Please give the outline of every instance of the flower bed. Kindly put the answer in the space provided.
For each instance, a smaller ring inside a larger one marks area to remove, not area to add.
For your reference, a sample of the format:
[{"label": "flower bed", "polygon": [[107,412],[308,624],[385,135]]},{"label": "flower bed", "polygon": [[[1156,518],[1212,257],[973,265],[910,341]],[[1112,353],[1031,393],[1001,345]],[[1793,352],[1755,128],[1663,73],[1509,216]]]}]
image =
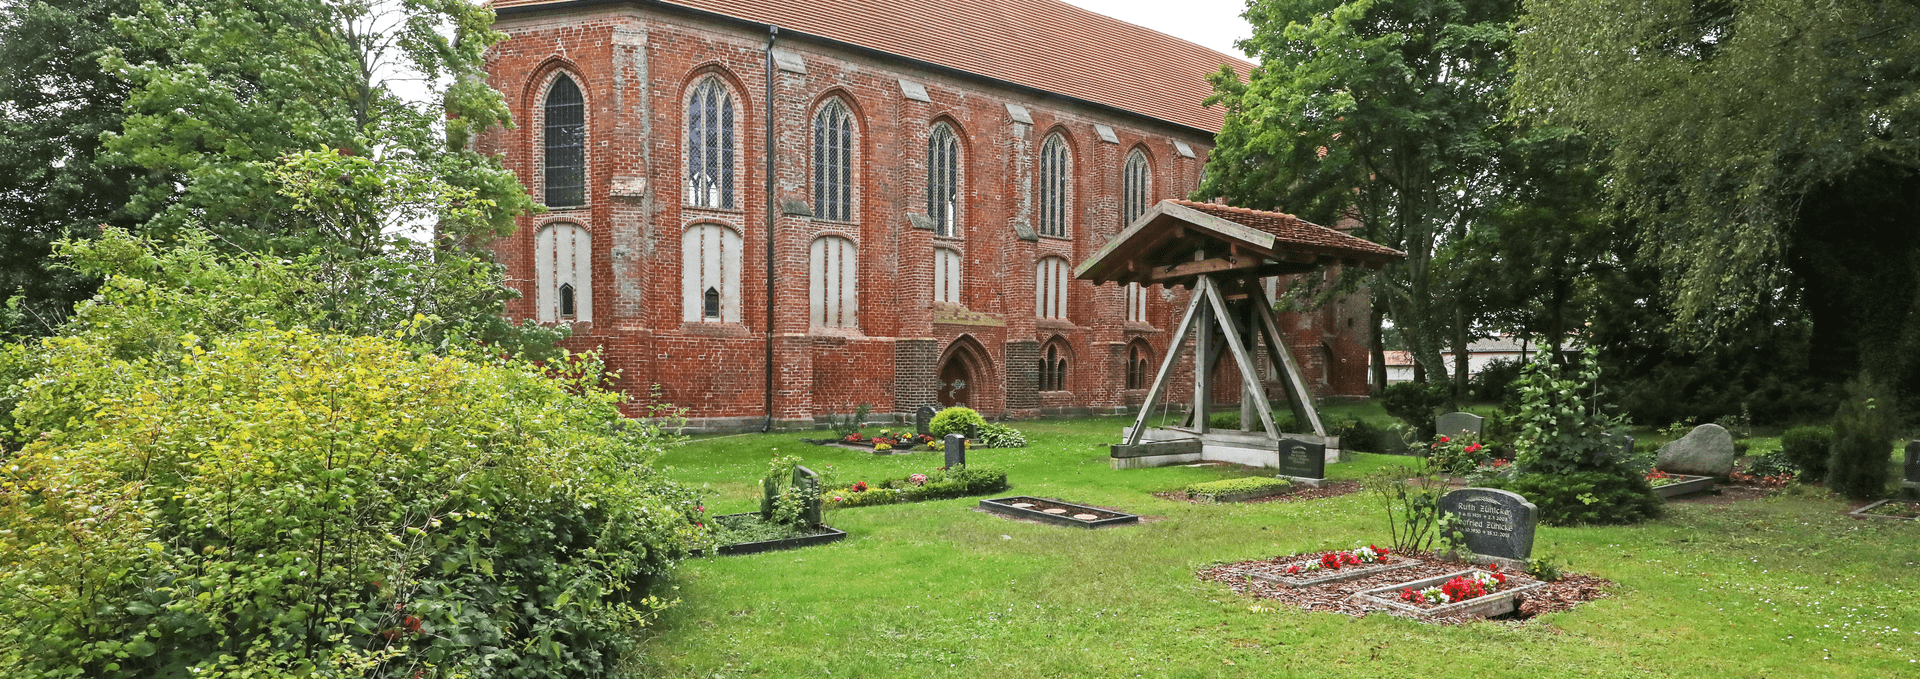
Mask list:
[{"label": "flower bed", "polygon": [[1076,527],[1093,528],[1115,525],[1137,523],[1139,516],[1057,501],[1023,496],[980,500],[980,509],[1010,517]]},{"label": "flower bed", "polygon": [[1192,484],[1183,488],[1189,499],[1217,502],[1239,502],[1278,495],[1288,492],[1294,487],[1289,480],[1269,477],[1245,477]]},{"label": "flower bed", "polygon": [[1353,551],[1339,550],[1277,558],[1259,568],[1248,570],[1251,576],[1288,587],[1307,587],[1362,578],[1415,565],[1415,561],[1391,553],[1386,549],[1370,545]]},{"label": "flower bed", "polygon": [[1475,617],[1489,617],[1514,612],[1519,594],[1544,587],[1545,583],[1521,575],[1502,572],[1497,565],[1486,569],[1471,569],[1359,592],[1352,598],[1367,603],[1384,604],[1390,608],[1424,617],[1452,616]]},{"label": "flower bed", "polygon": [[858,507],[935,500],[1001,492],[1009,488],[1008,475],[1004,469],[986,465],[962,466],[952,469],[944,468],[921,474],[887,480],[874,484],[858,481],[848,486],[827,490],[822,492],[823,508],[830,509]]},{"label": "flower bed", "polygon": [[1662,497],[1672,497],[1707,490],[1713,487],[1715,480],[1711,477],[1673,474],[1655,469],[1649,472],[1644,476],[1656,495]]}]

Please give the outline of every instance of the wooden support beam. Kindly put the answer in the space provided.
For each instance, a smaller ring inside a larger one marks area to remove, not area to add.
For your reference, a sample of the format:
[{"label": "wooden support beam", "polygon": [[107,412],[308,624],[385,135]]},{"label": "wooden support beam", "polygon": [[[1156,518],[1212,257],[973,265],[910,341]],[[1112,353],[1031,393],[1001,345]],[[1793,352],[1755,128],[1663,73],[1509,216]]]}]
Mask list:
[{"label": "wooden support beam", "polygon": [[1283,382],[1287,389],[1297,418],[1304,419],[1316,435],[1324,437],[1328,435],[1325,427],[1318,415],[1298,364],[1288,348],[1273,316],[1271,300],[1267,299],[1264,290],[1256,287],[1252,304],[1262,330],[1268,338],[1268,349],[1275,362],[1285,375]]},{"label": "wooden support beam", "polygon": [[1182,347],[1196,323],[1203,300],[1197,296],[1191,299],[1182,321],[1177,326],[1157,374],[1142,405],[1126,444],[1130,446],[1139,444],[1150,412],[1153,407],[1163,395],[1177,361],[1182,352]]},{"label": "wooden support beam", "polygon": [[1241,339],[1238,327],[1218,291],[1211,283],[1211,277],[1201,276],[1199,285],[1209,300],[1218,324],[1224,336],[1229,350],[1238,368],[1242,381],[1243,392],[1251,392],[1263,426],[1268,434],[1277,438],[1280,433],[1273,419],[1271,409],[1254,369],[1251,357]]},{"label": "wooden support beam", "polygon": [[1265,259],[1250,256],[1243,258],[1217,258],[1199,261],[1182,263],[1163,267],[1156,267],[1151,275],[1151,280],[1160,281],[1197,275],[1241,270],[1256,269],[1268,263]]}]

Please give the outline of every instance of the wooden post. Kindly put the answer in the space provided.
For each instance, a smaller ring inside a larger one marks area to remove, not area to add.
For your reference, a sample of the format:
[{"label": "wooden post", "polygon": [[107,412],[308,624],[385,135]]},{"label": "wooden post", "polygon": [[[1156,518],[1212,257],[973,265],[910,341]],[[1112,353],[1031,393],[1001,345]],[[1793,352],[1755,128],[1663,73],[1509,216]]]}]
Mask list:
[{"label": "wooden post", "polygon": [[1283,384],[1287,387],[1296,418],[1304,421],[1316,435],[1324,437],[1328,435],[1325,427],[1318,415],[1304,381],[1300,368],[1286,345],[1273,316],[1271,301],[1267,298],[1263,289],[1256,288],[1251,294],[1255,314],[1259,318],[1260,328],[1268,336],[1268,350],[1276,365],[1284,374]]},{"label": "wooden post", "polygon": [[1279,433],[1263,391],[1257,389],[1259,383],[1250,355],[1242,342],[1239,330],[1218,289],[1206,275],[1200,277],[1200,286],[1209,300],[1227,344],[1228,349],[1241,375],[1243,391],[1254,391],[1252,395],[1262,423],[1269,435],[1277,438]]},{"label": "wooden post", "polygon": [[1203,298],[1198,295],[1192,295],[1188,307],[1169,344],[1159,369],[1138,414],[1133,428],[1127,438],[1126,445],[1131,446],[1136,445],[1140,442],[1151,410],[1163,395],[1187,337],[1191,333],[1203,304]]},{"label": "wooden post", "polygon": [[[1194,387],[1192,398],[1191,420],[1194,431],[1203,435],[1209,432],[1208,411],[1210,380],[1213,354],[1210,342],[1214,324],[1211,320],[1211,307],[1203,304],[1199,308],[1199,318],[1196,324]],[[1201,275],[1191,293],[1197,299],[1205,298],[1208,278]]]}]

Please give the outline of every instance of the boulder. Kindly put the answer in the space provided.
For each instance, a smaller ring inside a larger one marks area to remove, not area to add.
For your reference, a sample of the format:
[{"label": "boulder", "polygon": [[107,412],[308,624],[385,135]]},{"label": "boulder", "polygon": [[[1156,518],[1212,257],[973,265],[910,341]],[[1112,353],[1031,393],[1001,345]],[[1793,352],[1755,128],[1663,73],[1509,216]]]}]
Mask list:
[{"label": "boulder", "polygon": [[1704,424],[1697,427],[1684,437],[1662,447],[1658,452],[1655,465],[1658,469],[1671,473],[1720,477],[1726,477],[1733,469],[1736,452],[1731,434],[1727,430],[1716,424]]}]

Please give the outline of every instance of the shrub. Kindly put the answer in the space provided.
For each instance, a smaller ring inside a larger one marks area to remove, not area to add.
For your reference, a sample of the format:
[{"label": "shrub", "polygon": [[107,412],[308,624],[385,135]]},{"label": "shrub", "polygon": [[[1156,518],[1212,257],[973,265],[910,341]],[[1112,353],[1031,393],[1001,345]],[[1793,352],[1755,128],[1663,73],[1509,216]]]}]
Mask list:
[{"label": "shrub", "polygon": [[1522,474],[1511,479],[1487,478],[1480,483],[1484,487],[1505,489],[1520,494],[1538,507],[1540,522],[1558,526],[1631,524],[1658,516],[1662,505],[1643,478],[1606,471],[1586,471],[1558,474]]},{"label": "shrub", "polygon": [[1488,363],[1481,371],[1470,378],[1470,388],[1475,400],[1496,403],[1508,401],[1514,396],[1512,386],[1521,374],[1523,363],[1517,360],[1507,359],[1498,359]]},{"label": "shrub", "polygon": [[1756,477],[1791,477],[1800,475],[1802,471],[1794,461],[1781,451],[1776,451],[1753,458],[1746,473]]},{"label": "shrub", "polygon": [[1398,443],[1398,432],[1379,428],[1364,420],[1351,418],[1340,418],[1328,423],[1330,435],[1339,437],[1341,449],[1345,451],[1375,453],[1400,452],[1392,449],[1387,444],[1390,436],[1392,441]]},{"label": "shrub", "polygon": [[937,438],[942,438],[947,435],[956,433],[964,435],[968,434],[970,426],[978,427],[986,424],[984,418],[970,408],[955,406],[942,410],[933,417],[929,424],[929,433]]},{"label": "shrub", "polygon": [[1543,358],[1524,367],[1522,376],[1516,384],[1518,409],[1513,419],[1520,429],[1514,443],[1516,460],[1524,474],[1555,474],[1579,471],[1606,471],[1636,476],[1624,468],[1618,457],[1619,439],[1625,435],[1626,423],[1623,418],[1605,412],[1595,396],[1600,373],[1594,348],[1584,351],[1579,365],[1559,366]]},{"label": "shrub", "polygon": [[[892,479],[856,491],[859,484],[822,491],[823,506],[827,508],[848,508],[945,499],[1000,492],[1010,487],[1006,470],[990,465],[962,466]],[[922,477],[920,481],[913,480],[915,476]]]},{"label": "shrub", "polygon": [[1781,452],[1801,473],[1801,481],[1816,482],[1826,479],[1828,462],[1832,452],[1834,432],[1830,426],[1800,426],[1788,430],[1781,436]]},{"label": "shrub", "polygon": [[1445,384],[1431,383],[1402,382],[1389,385],[1383,390],[1382,405],[1389,414],[1404,421],[1416,432],[1417,440],[1428,441],[1435,436],[1435,410],[1448,402],[1449,386]]},{"label": "shrub", "polygon": [[1847,385],[1849,399],[1840,405],[1834,418],[1832,447],[1827,466],[1827,486],[1834,491],[1856,499],[1874,498],[1884,494],[1890,475],[1890,454],[1893,447],[1897,417],[1889,391],[1868,375],[1864,374]]},{"label": "shrub", "polygon": [[980,439],[983,446],[990,448],[1013,448],[1026,447],[1028,442],[1023,433],[1010,426],[994,423],[985,423],[980,428]]},{"label": "shrub", "polygon": [[1293,485],[1288,480],[1270,477],[1243,477],[1190,484],[1183,489],[1190,496],[1214,497],[1225,494],[1284,489]]},{"label": "shrub", "polygon": [[18,415],[31,441],[0,475],[12,492],[0,493],[0,644],[0,673],[10,677],[283,676],[297,675],[590,677],[608,674],[657,603],[646,596],[648,583],[702,541],[697,497],[662,477],[655,465],[661,430],[620,417],[618,396],[597,387],[597,367],[579,359],[556,361],[545,370],[520,362],[482,362],[419,353],[393,340],[262,329],[204,342],[188,337],[176,361],[114,359],[105,345],[65,337],[46,341],[48,369],[30,382]]}]

